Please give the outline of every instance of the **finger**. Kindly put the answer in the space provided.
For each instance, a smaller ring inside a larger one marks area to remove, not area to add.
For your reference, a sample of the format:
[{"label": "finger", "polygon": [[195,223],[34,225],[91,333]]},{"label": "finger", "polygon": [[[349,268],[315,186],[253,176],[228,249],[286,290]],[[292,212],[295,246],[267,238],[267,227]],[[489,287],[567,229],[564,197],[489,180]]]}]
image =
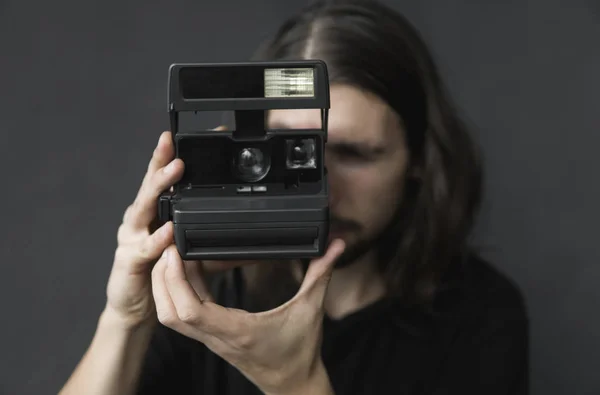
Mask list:
[{"label": "finger", "polygon": [[165,272],[165,281],[166,287],[172,300],[179,318],[182,322],[190,324],[196,324],[196,319],[204,301],[200,298],[188,280],[183,262],[176,250],[169,248],[167,251],[167,268]]},{"label": "finger", "polygon": [[157,201],[161,193],[167,190],[180,179],[184,171],[184,165],[182,160],[177,158],[173,160],[166,166],[161,168],[146,179],[132,207],[132,211],[129,218],[131,226],[136,229],[145,229],[150,225],[157,215]]},{"label": "finger", "polygon": [[172,302],[165,283],[165,273],[167,266],[166,249],[165,252],[153,268],[151,276],[152,284],[152,291],[158,320],[165,326],[172,327],[179,322],[175,308]]},{"label": "finger", "polygon": [[159,139],[147,168],[146,177],[154,173],[159,169],[167,165],[174,157],[175,153],[173,144],[172,139],[172,135],[170,131],[164,131],[159,137]]},{"label": "finger", "polygon": [[180,321],[190,327],[193,327],[203,332],[202,334],[196,333],[195,337],[202,336],[203,342],[208,340],[211,336],[231,336],[232,333],[240,331],[240,327],[245,323],[244,319],[247,314],[241,310],[229,309],[206,300],[201,300],[187,279],[183,263],[179,255],[175,249],[168,248],[168,261],[167,268],[165,272],[165,284],[170,296]]},{"label": "finger", "polygon": [[148,164],[147,169],[138,192],[138,196],[146,183],[147,184],[149,178],[159,169],[167,165],[174,157],[174,149],[172,141],[172,134],[168,131],[164,131],[159,137],[158,141],[151,158]]},{"label": "finger", "polygon": [[[172,174],[171,178],[164,176],[170,173],[177,173],[172,171],[167,173],[157,179],[156,175],[161,173],[160,169],[179,170],[167,166],[173,161],[174,153],[174,149],[170,132],[166,131],[161,134],[148,166],[147,170],[133,204],[130,207],[124,218],[124,222],[136,230],[147,228],[156,215],[157,208],[155,201],[150,203],[150,200],[156,200],[161,192],[169,188],[179,174]],[[158,192],[153,192],[158,188],[163,188]],[[153,185],[158,181],[160,185]],[[177,167],[182,165],[173,165]],[[155,195],[154,199],[151,198]]]},{"label": "finger", "polygon": [[152,272],[152,290],[158,319],[160,323],[188,337],[201,341],[206,341],[201,333],[197,333],[198,331],[193,327],[182,321],[179,316],[175,305],[169,292],[166,279],[166,274],[169,265],[168,260],[168,255],[177,249],[173,245],[165,249],[163,255],[156,265]]},{"label": "finger", "polygon": [[343,252],[345,248],[345,243],[340,239],[336,239],[331,243],[323,257],[311,261],[308,268],[298,294],[306,294],[320,306],[323,302],[335,263],[338,258]]},{"label": "finger", "polygon": [[184,261],[186,276],[189,282],[194,290],[201,300],[205,300],[213,301],[212,295],[211,295],[207,285],[204,277],[204,273],[203,262],[195,260],[193,261]]},{"label": "finger", "polygon": [[149,236],[144,238],[140,243],[138,249],[139,258],[143,260],[157,260],[167,247],[173,243],[174,239],[174,226],[172,221],[168,221]]},{"label": "finger", "polygon": [[[164,224],[150,235],[141,239],[136,244],[125,244],[117,249],[117,264],[125,263],[128,270],[131,274],[137,274],[148,271],[150,265],[154,263],[168,246],[173,243],[173,223],[169,221]],[[126,232],[120,228],[119,233]],[[120,236],[121,238],[126,236]]]}]

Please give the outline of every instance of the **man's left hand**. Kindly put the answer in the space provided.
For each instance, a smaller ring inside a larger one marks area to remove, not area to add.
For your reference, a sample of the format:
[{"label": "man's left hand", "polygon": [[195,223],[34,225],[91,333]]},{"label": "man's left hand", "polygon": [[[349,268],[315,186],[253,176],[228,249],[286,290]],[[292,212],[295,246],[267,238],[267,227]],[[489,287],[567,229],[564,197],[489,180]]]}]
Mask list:
[{"label": "man's left hand", "polygon": [[306,393],[315,394],[333,394],[320,356],[324,299],[335,262],[345,247],[343,241],[337,240],[330,245],[324,256],[311,262],[298,292],[292,299],[275,309],[258,313],[250,313],[243,310],[224,307],[213,302],[197,269],[191,277],[173,244],[168,248],[153,269],[152,284],[158,319],[164,325],[184,335],[204,343],[208,348],[234,366],[266,394],[282,395]]}]

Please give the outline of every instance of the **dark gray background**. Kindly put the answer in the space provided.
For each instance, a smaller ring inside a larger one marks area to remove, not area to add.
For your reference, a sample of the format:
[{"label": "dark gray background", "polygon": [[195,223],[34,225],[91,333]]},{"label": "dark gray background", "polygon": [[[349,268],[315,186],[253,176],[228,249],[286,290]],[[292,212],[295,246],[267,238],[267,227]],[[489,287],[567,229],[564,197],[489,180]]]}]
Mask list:
[{"label": "dark gray background", "polygon": [[[88,346],[104,301],[106,280],[112,263],[117,228],[123,211],[134,197],[159,133],[168,128],[165,99],[167,68],[172,62],[245,60],[282,19],[307,1],[268,1],[222,0],[210,4],[206,1],[0,1],[0,112],[2,184],[1,277],[0,392],[8,394],[55,394]],[[407,13],[431,44],[445,76],[464,113],[479,134],[487,155],[488,197],[477,235],[487,256],[518,282],[525,292],[531,316],[532,394],[600,394],[599,361],[600,345],[598,208],[600,193],[596,172],[600,167],[598,151],[600,118],[600,1],[468,1],[387,1]]]}]

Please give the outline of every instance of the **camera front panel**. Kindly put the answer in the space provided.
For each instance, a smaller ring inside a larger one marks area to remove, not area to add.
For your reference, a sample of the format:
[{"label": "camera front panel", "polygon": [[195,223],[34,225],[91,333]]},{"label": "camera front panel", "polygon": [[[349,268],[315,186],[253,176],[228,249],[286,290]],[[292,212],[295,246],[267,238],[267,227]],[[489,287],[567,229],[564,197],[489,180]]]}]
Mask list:
[{"label": "camera front panel", "polygon": [[259,194],[272,196],[287,195],[317,194],[323,191],[323,137],[317,134],[270,134],[262,141],[235,141],[230,133],[222,133],[218,135],[188,134],[178,136],[176,140],[177,155],[185,164],[185,173],[178,184],[181,192],[192,192],[196,196],[234,196],[242,194]]}]

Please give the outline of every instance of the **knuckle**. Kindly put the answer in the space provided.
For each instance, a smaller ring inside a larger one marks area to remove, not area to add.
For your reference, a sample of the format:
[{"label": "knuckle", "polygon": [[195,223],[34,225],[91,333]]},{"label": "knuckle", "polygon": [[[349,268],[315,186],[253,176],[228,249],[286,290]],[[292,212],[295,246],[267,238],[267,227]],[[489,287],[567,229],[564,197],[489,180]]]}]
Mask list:
[{"label": "knuckle", "polygon": [[198,317],[195,311],[188,307],[187,308],[183,308],[179,313],[178,311],[178,317],[180,321],[185,323],[188,324],[196,324],[198,321]]},{"label": "knuckle", "polygon": [[137,255],[142,259],[149,259],[154,258],[154,252],[152,246],[150,242],[151,238],[143,238],[138,242],[136,250],[137,251]]},{"label": "knuckle", "polygon": [[161,309],[157,308],[157,318],[160,323],[168,327],[172,327],[176,325],[177,321],[176,316],[166,309]]},{"label": "knuckle", "polygon": [[131,241],[132,237],[132,233],[130,227],[124,224],[122,224],[118,227],[117,232],[117,241],[119,245],[126,244]]},{"label": "knuckle", "polygon": [[238,349],[247,350],[252,349],[256,344],[256,340],[254,336],[253,337],[251,333],[245,331],[238,335],[238,336],[235,341],[236,346]]},{"label": "knuckle", "polygon": [[122,261],[126,260],[129,255],[128,250],[127,248],[120,245],[116,247],[115,254],[115,260],[118,261]]},{"label": "knuckle", "polygon": [[131,270],[132,262],[132,253],[130,248],[125,246],[117,246],[114,256],[114,266],[119,269],[127,271],[127,272]]}]

